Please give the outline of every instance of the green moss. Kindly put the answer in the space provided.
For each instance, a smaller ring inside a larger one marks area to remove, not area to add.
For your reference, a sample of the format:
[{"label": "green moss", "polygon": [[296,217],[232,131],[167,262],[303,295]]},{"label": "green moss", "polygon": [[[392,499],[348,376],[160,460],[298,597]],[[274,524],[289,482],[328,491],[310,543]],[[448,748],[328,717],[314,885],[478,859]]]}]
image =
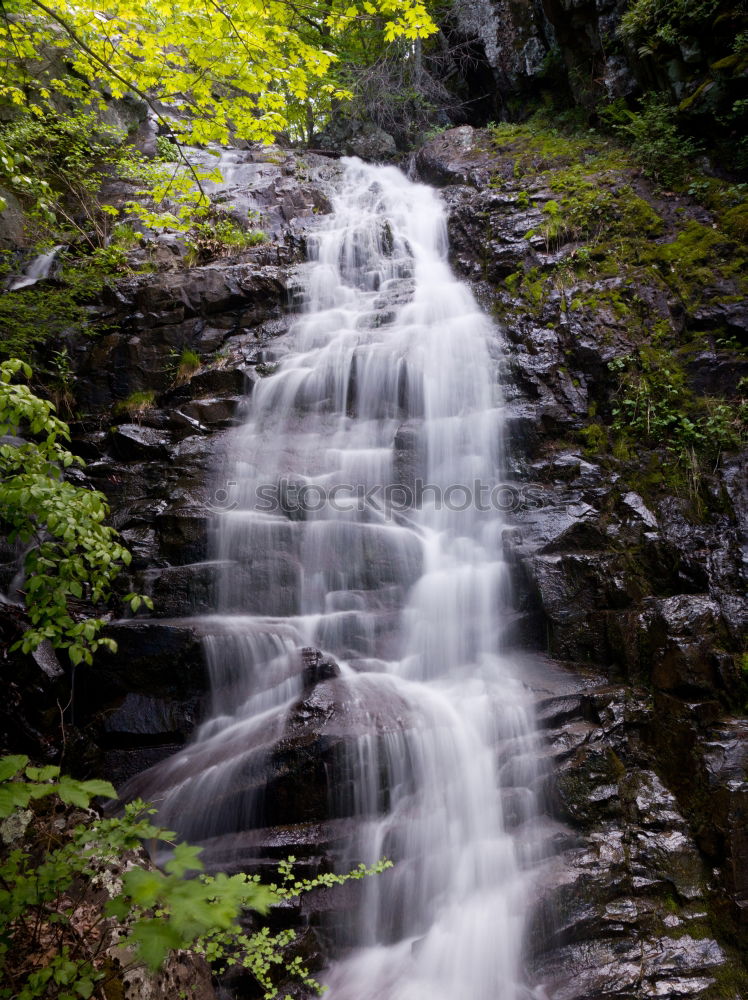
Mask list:
[{"label": "green moss", "polygon": [[502,123],[489,127],[489,136],[494,146],[503,153],[514,155],[513,175],[517,179],[523,177],[534,177],[547,170],[584,164],[592,170],[615,169],[623,168],[628,163],[625,150],[607,138],[591,131],[580,132],[577,126],[564,132],[555,127],[557,122],[549,120],[546,112],[537,112],[528,122],[522,124]]},{"label": "green moss", "polygon": [[526,272],[520,270],[509,275],[505,280],[505,286],[512,295],[521,298],[535,310],[539,308],[544,298],[544,281],[538,268],[533,268]]},{"label": "green moss", "polygon": [[672,895],[668,894],[663,901],[663,906],[666,911],[671,914],[678,914],[680,911],[680,907],[678,903]]},{"label": "green moss", "polygon": [[737,240],[744,243],[748,243],[748,202],[744,202],[726,211],[722,216],[721,221],[722,227],[724,231]]},{"label": "green moss", "polygon": [[716,254],[724,254],[730,247],[730,242],[721,231],[705,226],[692,218],[673,241],[659,245],[654,252],[655,258],[669,264],[689,269],[701,267],[710,263]]},{"label": "green moss", "polygon": [[713,63],[711,68],[718,71],[727,72],[734,76],[743,75],[748,67],[748,58],[742,53],[735,53],[719,60]]},{"label": "green moss", "polygon": [[630,187],[623,192],[624,204],[621,220],[621,229],[631,236],[658,236],[664,231],[664,221],[657,213],[648,202],[634,194]]},{"label": "green moss", "polygon": [[[666,284],[688,305],[694,306],[700,302],[706,289],[714,286],[716,279],[723,282],[732,281],[737,292],[746,288],[746,248],[738,246],[734,239],[715,227],[709,227],[691,218],[672,241],[641,248],[639,256],[641,260],[655,265]],[[726,301],[724,291],[721,300]]]},{"label": "green moss", "polygon": [[[632,188],[629,154],[593,134],[567,136],[537,118],[524,125],[499,126],[493,134],[514,165],[515,176],[531,177],[538,188],[552,192],[532,235],[542,237],[549,252],[568,246],[562,258],[542,268],[514,272],[506,281],[507,290],[536,320],[553,329],[562,313],[586,310],[597,315],[597,328],[602,341],[624,327],[628,338],[639,346],[621,369],[611,404],[599,413],[589,412],[590,423],[579,434],[585,456],[619,463],[631,485],[648,498],[669,491],[688,500],[696,517],[705,506],[704,478],[724,452],[739,448],[746,442],[746,402],[699,398],[689,390],[678,348],[698,334],[676,332],[663,303],[677,296],[689,316],[699,304],[741,301],[748,291],[747,209],[744,186],[698,177],[690,182],[689,195],[703,201],[714,214],[715,223],[693,219],[687,202],[665,211],[664,218],[640,187]],[[557,305],[551,311],[549,294],[559,292]],[[719,341],[721,347],[739,350],[740,344]],[[713,330],[708,334],[715,344],[718,339]],[[518,185],[504,181],[510,191]]]},{"label": "green moss", "polygon": [[681,113],[695,110],[700,101],[707,96],[714,86],[714,79],[709,75],[705,80],[704,79],[693,92],[682,100],[678,106],[678,109]]},{"label": "green moss", "polygon": [[607,451],[608,445],[608,437],[606,429],[599,423],[595,422],[585,427],[580,431],[580,437],[583,443],[583,454],[588,458],[595,458]]},{"label": "green moss", "polygon": [[736,998],[748,996],[748,971],[736,963],[730,962],[710,970],[715,980],[715,985],[706,996],[715,1000],[736,1000]]}]

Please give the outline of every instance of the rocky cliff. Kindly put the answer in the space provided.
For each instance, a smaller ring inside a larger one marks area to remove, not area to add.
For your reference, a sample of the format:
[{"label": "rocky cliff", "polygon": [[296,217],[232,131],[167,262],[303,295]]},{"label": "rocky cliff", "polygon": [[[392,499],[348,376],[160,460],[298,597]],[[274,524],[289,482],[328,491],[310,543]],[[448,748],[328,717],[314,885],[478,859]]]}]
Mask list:
[{"label": "rocky cliff", "polygon": [[[528,656],[528,679],[546,735],[548,861],[527,960],[533,978],[552,983],[554,998],[740,997],[747,983],[734,949],[745,935],[748,729],[738,714],[744,703],[746,456],[735,444],[748,317],[741,297],[740,244],[696,203],[655,193],[616,149],[592,137],[572,141],[520,129],[476,130],[467,126],[444,133],[419,150],[414,166],[423,180],[439,186],[449,207],[452,263],[495,317],[506,346],[501,377],[508,415],[507,459],[514,485],[504,549],[513,566],[516,613],[510,641]],[[122,782],[181,746],[203,713],[208,688],[202,649],[213,603],[215,566],[208,561],[211,512],[231,501],[219,458],[253,383],[274,370],[273,338],[286,330],[305,238],[327,206],[338,168],[333,159],[275,151],[236,154],[243,169],[227,197],[250,196],[271,221],[272,241],[231,258],[186,268],[179,242],[162,237],[132,252],[153,262],[155,270],[118,283],[94,308],[109,330],[97,338],[70,340],[81,414],[74,445],[88,461],[86,477],[110,497],[114,523],[134,553],[130,587],[153,595],[155,615],[116,621],[109,627],[120,648],[73,678],[68,754],[78,767]],[[324,763],[354,721],[336,697],[335,666],[312,671],[287,738],[276,752],[272,827],[213,845],[212,864],[241,863],[263,870],[291,852],[311,871],[346,837],[346,818],[328,815]],[[13,750],[54,757],[54,730],[71,682],[50,659],[27,660],[5,658],[5,717]],[[353,905],[319,896],[296,917],[309,931],[307,953],[318,951],[330,921],[326,909]],[[531,34],[506,73],[528,73],[543,55]],[[199,355],[199,368],[180,376],[173,360],[187,348]],[[687,437],[670,412],[684,415],[708,440]],[[645,416],[624,402],[649,392]],[[401,442],[403,468],[414,463],[405,433]],[[534,24],[547,31],[547,12],[536,10]],[[639,421],[663,422],[661,438]],[[8,636],[20,626],[5,616]]]},{"label": "rocky cliff", "polygon": [[723,145],[724,166],[735,167],[738,149],[723,144],[741,139],[744,108],[734,104],[745,100],[746,74],[744,35],[747,25],[744,7],[728,2],[668,4],[631,3],[626,0],[601,0],[597,2],[554,0],[456,0],[442,27],[454,46],[469,45],[472,56],[458,76],[469,97],[471,113],[479,120],[512,120],[536,106],[540,97],[546,105],[576,105],[590,113],[619,97],[629,100],[650,92],[659,92],[678,105],[686,127],[705,138]]}]

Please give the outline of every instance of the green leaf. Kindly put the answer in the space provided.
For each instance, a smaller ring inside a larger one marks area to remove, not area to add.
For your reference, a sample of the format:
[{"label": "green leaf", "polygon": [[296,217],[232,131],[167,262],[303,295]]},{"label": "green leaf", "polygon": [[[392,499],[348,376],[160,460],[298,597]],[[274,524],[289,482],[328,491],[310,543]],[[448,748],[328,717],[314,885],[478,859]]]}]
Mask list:
[{"label": "green leaf", "polygon": [[146,908],[154,905],[158,899],[164,885],[164,876],[156,871],[135,868],[129,871],[123,876],[123,884],[125,889],[135,903]]},{"label": "green leaf", "polygon": [[32,796],[31,789],[26,786],[19,783],[9,783],[0,786],[0,818],[5,818],[11,815],[16,809],[26,807],[30,801]]},{"label": "green leaf", "polygon": [[44,782],[59,777],[60,767],[53,765],[41,767],[27,767],[25,771],[26,776],[33,781],[39,781]]},{"label": "green leaf", "polygon": [[202,848],[184,843],[180,843],[174,848],[173,855],[164,866],[165,871],[171,874],[181,877],[185,875],[187,871],[199,871],[203,869],[203,865],[199,858]]},{"label": "green leaf", "polygon": [[59,795],[63,802],[85,808],[89,806],[92,798],[99,796],[109,798],[116,798],[116,791],[110,782],[98,779],[93,779],[85,781],[79,781],[63,775],[57,787]]},{"label": "green leaf", "polygon": [[124,921],[130,914],[132,910],[132,906],[124,896],[120,895],[109,900],[105,905],[105,915],[113,917],[120,921]]},{"label": "green leaf", "polygon": [[24,768],[29,764],[29,758],[24,755],[16,755],[12,756],[7,756],[0,758],[0,781],[6,781],[14,777]]},{"label": "green leaf", "polygon": [[98,796],[113,799],[117,796],[116,790],[112,784],[106,780],[96,779],[90,779],[80,783],[80,787],[88,794],[92,797]]},{"label": "green leaf", "polygon": [[175,929],[168,924],[154,919],[139,921],[132,930],[131,939],[135,943],[138,956],[152,971],[157,970],[171,951],[181,948],[186,943]]}]

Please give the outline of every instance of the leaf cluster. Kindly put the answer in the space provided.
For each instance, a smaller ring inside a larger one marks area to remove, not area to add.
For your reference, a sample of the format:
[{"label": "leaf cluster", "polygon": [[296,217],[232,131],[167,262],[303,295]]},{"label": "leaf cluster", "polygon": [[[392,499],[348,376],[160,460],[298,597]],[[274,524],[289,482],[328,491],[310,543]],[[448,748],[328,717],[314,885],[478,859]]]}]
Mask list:
[{"label": "leaf cluster", "polygon": [[622,37],[633,44],[652,46],[656,41],[675,46],[682,42],[689,42],[697,32],[709,25],[718,12],[720,0],[635,0],[622,15],[619,31]]},{"label": "leaf cluster", "polygon": [[187,266],[202,264],[263,243],[268,238],[262,230],[244,230],[229,216],[216,215],[204,221],[194,222],[186,237],[187,254],[186,259]]},{"label": "leaf cluster", "polygon": [[678,130],[677,111],[662,95],[647,95],[638,111],[626,111],[624,122],[616,127],[630,144],[631,151],[646,176],[667,188],[682,183],[692,168],[693,160],[699,151],[698,143]]},{"label": "leaf cluster", "polygon": [[[42,0],[12,0],[3,6],[5,17],[0,23],[0,55],[5,69],[0,98],[45,114],[57,94],[91,100],[92,92],[120,98],[133,91],[156,109],[157,102],[180,103],[188,113],[171,123],[176,140],[189,143],[226,142],[232,137],[270,142],[286,126],[288,102],[307,100],[316,84],[335,86],[329,75],[336,60],[336,44],[370,23],[376,23],[386,43],[400,37],[413,40],[437,31],[422,0],[310,0],[298,5],[275,0],[214,0],[200,7],[182,0],[130,0],[102,5],[95,0],[49,5]],[[69,60],[73,74],[59,74],[60,60]]]},{"label": "leaf cluster", "polygon": [[[157,827],[150,818],[155,811],[138,802],[129,803],[121,816],[104,819],[89,811],[77,825],[59,834],[59,824],[34,823],[30,806],[48,800],[87,810],[94,796],[114,797],[115,791],[107,781],[78,781],[61,774],[57,766],[33,767],[26,756],[0,758],[0,820],[5,820],[4,835],[12,846],[0,855],[0,1000],[75,1000],[106,996],[106,985],[113,977],[111,955],[116,941],[126,970],[142,964],[154,973],[174,950],[192,949],[208,958],[219,973],[232,965],[251,971],[269,1000],[278,996],[274,973],[297,979],[314,992],[323,992],[300,958],[286,958],[284,951],[295,941],[294,931],[271,933],[267,926],[248,932],[243,923],[247,913],[266,914],[270,906],[321,886],[331,886],[384,871],[391,864],[385,860],[369,868],[363,865],[346,875],[323,874],[311,879],[295,879],[292,858],[280,864],[278,885],[264,886],[256,875],[205,875],[198,847],[173,843],[177,834]],[[142,863],[137,853],[145,841],[172,848],[162,871]],[[92,905],[92,894],[104,889],[109,898],[105,905]]]},{"label": "leaf cluster", "polygon": [[664,444],[680,459],[685,460],[692,452],[712,459],[718,458],[722,451],[734,451],[745,445],[748,428],[748,406],[744,400],[733,403],[717,399],[696,400],[688,390],[683,369],[665,352],[651,347],[640,349],[636,355],[626,355],[609,362],[608,368],[619,378],[612,412],[612,429],[637,441],[655,445]]},{"label": "leaf cluster", "polygon": [[121,545],[116,531],[103,523],[110,510],[102,493],[75,485],[64,477],[65,471],[86,464],[64,446],[70,439],[69,427],[56,416],[53,404],[34,395],[28,385],[13,381],[19,375],[30,379],[32,370],[22,361],[15,359],[0,363],[0,434],[16,437],[0,444],[0,506],[2,521],[10,540],[26,545],[24,596],[30,624],[19,643],[26,654],[48,639],[54,647],[67,649],[72,664],[91,663],[94,651],[101,646],[116,650],[114,640],[99,635],[105,619],[72,608],[75,601],[91,606],[101,605],[110,598],[112,585],[121,570],[132,559],[128,550]]}]

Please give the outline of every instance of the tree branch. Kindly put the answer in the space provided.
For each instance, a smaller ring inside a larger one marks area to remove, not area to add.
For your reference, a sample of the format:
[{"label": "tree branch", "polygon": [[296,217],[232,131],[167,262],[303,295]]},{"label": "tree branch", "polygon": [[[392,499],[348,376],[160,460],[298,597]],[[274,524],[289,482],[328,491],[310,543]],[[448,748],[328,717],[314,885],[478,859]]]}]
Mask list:
[{"label": "tree branch", "polygon": [[[143,100],[151,110],[161,124],[172,132],[170,124],[157,109],[148,94],[122,75],[93,50],[66,20],[40,0],[30,0],[31,4],[41,10],[50,18],[60,25],[76,46],[88,55],[108,73]],[[207,198],[199,177],[186,155],[180,142],[175,140],[181,158],[187,167],[202,197]]]}]

